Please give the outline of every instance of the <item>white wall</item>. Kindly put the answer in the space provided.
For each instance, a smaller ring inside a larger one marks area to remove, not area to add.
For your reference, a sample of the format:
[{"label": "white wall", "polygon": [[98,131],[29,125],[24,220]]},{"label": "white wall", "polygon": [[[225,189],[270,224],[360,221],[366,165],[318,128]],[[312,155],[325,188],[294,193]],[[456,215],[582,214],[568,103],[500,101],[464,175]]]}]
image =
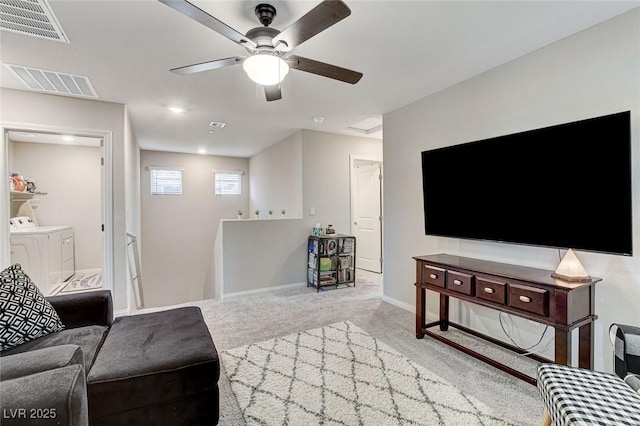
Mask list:
[{"label": "white wall", "polygon": [[[58,128],[84,129],[91,135],[96,132],[108,135],[111,140],[111,151],[105,154],[111,158],[113,167],[112,180],[106,183],[111,186],[113,194],[112,217],[112,227],[106,230],[113,235],[113,246],[108,249],[112,252],[113,264],[107,278],[113,281],[114,309],[119,310],[127,309],[126,287],[127,283],[126,264],[126,194],[131,191],[131,183],[125,182],[125,161],[131,149],[127,149],[128,145],[137,146],[137,142],[125,136],[125,107],[121,104],[1,88],[0,93],[0,121],[4,126],[18,123],[27,127],[31,125]],[[8,232],[1,237],[3,263],[8,261]],[[0,205],[4,215],[8,212],[7,201],[1,196]],[[1,141],[3,157],[0,162],[5,163],[6,148],[4,141]],[[8,222],[3,228],[8,230]],[[133,210],[137,206],[128,206]]]},{"label": "white wall", "polygon": [[[596,286],[595,359],[595,368],[612,371],[612,352],[607,337],[608,326],[614,322],[640,325],[638,310],[640,303],[640,190],[640,54],[640,10],[636,10],[565,39],[384,116],[385,206],[385,251],[384,293],[386,298],[410,306],[415,305],[415,266],[411,256],[443,252],[553,270],[558,264],[558,250],[424,236],[420,152],[425,150],[627,110],[632,110],[634,258],[581,252],[576,252],[589,273],[604,279]],[[497,323],[495,311],[473,307],[469,311],[461,309],[456,320],[469,323],[475,328],[504,339]],[[543,328],[519,321],[524,337],[533,338],[540,335]],[[571,173],[598,173],[596,168],[567,170]],[[579,209],[560,210],[557,216],[580,214]],[[437,304],[428,303],[430,313],[437,313]]]},{"label": "white wall", "polygon": [[[374,139],[355,136],[342,135],[308,130],[302,130],[303,148],[303,214],[305,221],[310,230],[318,221],[324,229],[328,224],[332,224],[337,233],[349,234],[351,229],[350,204],[350,155],[365,157],[382,158],[382,141]],[[309,207],[315,207],[315,216],[309,216]]]},{"label": "white wall", "polygon": [[[249,190],[248,158],[239,158],[184,154],[142,150],[140,156],[141,224],[142,278],[146,308],[164,306],[203,299],[212,294],[214,272],[212,263],[215,238],[220,220],[237,218],[237,209],[248,210]],[[150,181],[149,166],[175,167],[183,169],[183,196],[150,196]],[[232,196],[218,197],[214,195],[214,170],[236,170],[245,171],[242,181],[242,196]]]},{"label": "white wall", "polygon": [[249,167],[251,171],[250,184],[250,204],[249,211],[244,213],[246,218],[253,217],[256,209],[260,210],[260,217],[267,217],[269,209],[273,210],[273,217],[281,218],[281,210],[286,209],[286,218],[302,218],[302,131],[298,131],[289,137],[253,156],[249,160]]},{"label": "white wall", "polygon": [[[34,212],[40,226],[55,225],[70,225],[74,228],[75,270],[96,269],[102,268],[103,248],[101,229],[102,220],[100,147],[78,146],[34,143],[12,142],[10,148],[13,158],[9,165],[10,169],[32,179],[37,186],[37,191],[48,194],[36,196]],[[11,206],[13,211],[20,204],[13,202]]]}]

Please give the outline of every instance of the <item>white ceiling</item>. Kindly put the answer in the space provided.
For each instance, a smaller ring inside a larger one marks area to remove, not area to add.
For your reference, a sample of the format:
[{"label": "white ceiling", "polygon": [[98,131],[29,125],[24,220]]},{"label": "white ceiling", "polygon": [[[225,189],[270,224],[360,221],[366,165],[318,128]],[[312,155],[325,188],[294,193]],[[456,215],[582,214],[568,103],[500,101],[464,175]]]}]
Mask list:
[{"label": "white ceiling", "polygon": [[[50,4],[70,44],[6,32],[0,32],[0,54],[3,64],[13,64],[84,76],[90,79],[100,100],[126,104],[140,147],[146,149],[193,153],[205,148],[208,154],[246,157],[257,153],[302,128],[380,138],[381,131],[366,131],[379,125],[384,114],[639,6],[640,1],[530,1],[440,1],[372,1],[346,0],[352,12],[350,16],[294,49],[295,54],[362,72],[365,76],[354,86],[292,69],[282,84],[283,100],[266,103],[263,91],[248,79],[240,65],[186,76],[171,74],[169,69],[190,64],[245,54],[245,50],[224,37],[155,0],[110,1],[92,0],[73,1],[51,0]],[[259,25],[252,10],[260,1],[194,1],[196,5],[242,33]],[[282,30],[315,6],[319,1],[271,1],[278,13],[271,27]],[[0,70],[2,87],[27,90],[23,83],[4,67]],[[209,132],[211,121],[227,122],[224,128]],[[187,110],[181,114],[170,113],[168,106],[180,106]],[[313,117],[324,117],[323,124],[315,124]]]}]

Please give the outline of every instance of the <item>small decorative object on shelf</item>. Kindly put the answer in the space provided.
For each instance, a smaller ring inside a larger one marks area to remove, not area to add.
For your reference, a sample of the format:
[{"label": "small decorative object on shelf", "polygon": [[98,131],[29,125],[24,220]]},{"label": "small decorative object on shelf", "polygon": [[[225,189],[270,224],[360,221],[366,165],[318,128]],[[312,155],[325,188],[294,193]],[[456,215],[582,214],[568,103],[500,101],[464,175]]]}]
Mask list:
[{"label": "small decorative object on shelf", "polygon": [[334,234],[335,234],[335,228],[334,230],[333,225],[329,224],[326,229],[325,232],[327,235]]},{"label": "small decorative object on shelf", "polygon": [[286,210],[284,209],[281,210],[282,217],[284,217],[286,214]]},{"label": "small decorative object on shelf", "polygon": [[312,235],[315,236],[320,236],[322,233],[322,226],[318,222],[314,227],[312,231]]},{"label": "small decorative object on shelf", "polygon": [[268,211],[269,218],[272,218],[273,212],[271,209],[269,210]]},{"label": "small decorative object on shelf", "polygon": [[[351,236],[334,233],[330,235],[313,235],[308,237],[308,269],[307,286],[315,286],[319,292],[322,287],[331,286],[347,286],[351,284],[355,287],[355,255],[356,241],[355,237]],[[313,230],[319,229],[323,229],[318,224]]]},{"label": "small decorative object on shelf", "polygon": [[242,219],[243,215],[243,210],[240,209],[237,211],[238,219]]},{"label": "small decorative object on shelf", "polygon": [[259,213],[260,213],[258,209],[257,208],[254,212],[256,220],[257,219],[259,218]]}]

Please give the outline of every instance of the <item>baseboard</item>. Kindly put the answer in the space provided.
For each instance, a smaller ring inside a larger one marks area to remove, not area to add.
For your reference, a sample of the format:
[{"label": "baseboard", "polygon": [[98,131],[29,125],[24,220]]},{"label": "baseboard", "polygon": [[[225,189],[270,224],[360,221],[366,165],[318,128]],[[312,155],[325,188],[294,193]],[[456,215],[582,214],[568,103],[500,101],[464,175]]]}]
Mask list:
[{"label": "baseboard", "polygon": [[[415,306],[398,300],[385,295],[380,298],[386,302],[393,305],[415,314]],[[435,321],[439,319],[437,313],[432,313],[426,312],[425,317],[428,322]]]},{"label": "baseboard", "polygon": [[222,294],[221,296],[221,300],[224,300],[232,298],[240,297],[252,294],[265,292],[274,290],[305,286],[306,286],[307,282],[299,282],[297,283],[287,284],[283,285],[267,287],[251,290]]},{"label": "baseboard", "polygon": [[100,268],[95,268],[91,269],[77,269],[75,270],[75,274],[88,274],[86,275],[93,274],[102,273],[102,269]]},{"label": "baseboard", "polygon": [[415,306],[398,300],[385,295],[384,295],[380,298],[384,301],[388,303],[406,310],[410,312],[415,313]]},{"label": "baseboard", "polygon": [[115,317],[126,316],[130,314],[130,311],[127,309],[121,309],[119,310],[115,310],[113,314],[115,319]]}]

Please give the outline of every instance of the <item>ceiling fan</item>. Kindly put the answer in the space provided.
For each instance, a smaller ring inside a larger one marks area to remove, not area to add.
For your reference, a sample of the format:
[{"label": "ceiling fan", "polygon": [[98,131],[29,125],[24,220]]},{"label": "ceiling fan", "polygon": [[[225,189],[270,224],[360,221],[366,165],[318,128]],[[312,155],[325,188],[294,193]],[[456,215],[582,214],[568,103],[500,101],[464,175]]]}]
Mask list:
[{"label": "ceiling fan", "polygon": [[217,69],[242,63],[245,70],[251,79],[264,87],[267,101],[274,101],[282,98],[280,83],[291,68],[352,84],[357,83],[363,75],[362,73],[300,56],[290,54],[292,49],[345,18],[351,14],[349,7],[341,0],[325,0],[288,27],[282,31],[269,27],[276,14],[276,9],[272,5],[263,3],[256,6],[255,13],[263,26],[250,29],[245,36],[186,0],[158,0],[166,5],[224,36],[248,50],[249,56],[237,56],[190,65],[172,69],[169,71],[182,75]]}]

